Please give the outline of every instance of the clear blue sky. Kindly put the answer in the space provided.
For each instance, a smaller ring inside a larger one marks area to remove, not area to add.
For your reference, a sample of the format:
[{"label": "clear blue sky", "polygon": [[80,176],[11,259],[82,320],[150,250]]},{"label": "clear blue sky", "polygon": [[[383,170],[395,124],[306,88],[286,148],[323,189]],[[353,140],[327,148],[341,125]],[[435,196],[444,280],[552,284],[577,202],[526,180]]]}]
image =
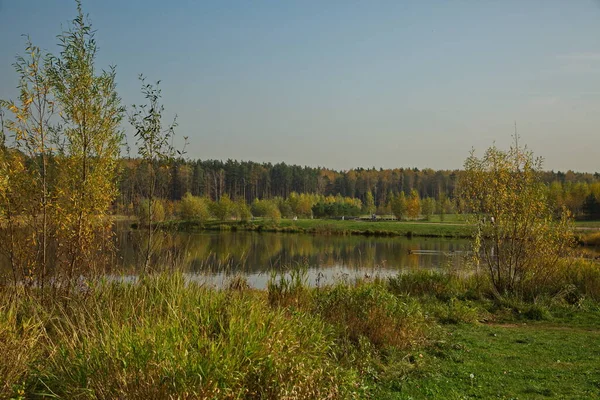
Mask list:
[{"label": "clear blue sky", "polygon": [[[179,114],[178,136],[190,136],[189,157],[279,162],[336,168],[374,167],[460,168],[472,146],[481,152],[493,143],[505,148],[510,142],[515,120],[523,142],[545,159],[546,169],[600,172],[600,2],[596,0],[434,1],[233,1],[85,0],[83,9],[90,15],[100,49],[98,66],[116,65],[120,95],[127,106],[141,101],[137,75],[142,72],[151,80],[161,79],[167,114]],[[17,53],[23,53],[25,32],[41,47],[56,53],[56,36],[76,13],[74,0],[0,0],[0,98],[15,97],[17,77],[11,65]]]}]

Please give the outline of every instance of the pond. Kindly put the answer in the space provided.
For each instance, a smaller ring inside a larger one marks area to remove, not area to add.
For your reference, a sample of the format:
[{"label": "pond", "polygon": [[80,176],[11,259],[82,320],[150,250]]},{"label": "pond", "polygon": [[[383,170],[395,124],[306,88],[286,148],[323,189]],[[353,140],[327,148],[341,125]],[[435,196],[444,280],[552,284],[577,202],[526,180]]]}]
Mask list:
[{"label": "pond", "polygon": [[[158,232],[157,237],[156,262],[166,267],[183,271],[188,277],[221,287],[234,275],[245,275],[253,287],[264,288],[273,272],[285,272],[295,268],[302,268],[306,273],[310,285],[331,283],[336,280],[344,280],[362,277],[388,276],[417,269],[439,269],[449,267],[459,268],[465,265],[465,257],[470,245],[470,241],[463,239],[382,237],[294,234],[282,233],[235,232],[167,233]],[[139,248],[145,245],[138,231],[120,230],[117,236],[120,260],[124,273],[134,276],[142,263]]]}]

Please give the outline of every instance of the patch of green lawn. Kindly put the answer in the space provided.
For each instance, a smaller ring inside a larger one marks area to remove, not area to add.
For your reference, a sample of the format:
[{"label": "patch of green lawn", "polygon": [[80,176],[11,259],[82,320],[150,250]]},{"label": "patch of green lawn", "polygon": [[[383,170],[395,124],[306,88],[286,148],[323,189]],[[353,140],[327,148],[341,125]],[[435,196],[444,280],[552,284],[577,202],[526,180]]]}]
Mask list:
[{"label": "patch of green lawn", "polygon": [[382,236],[399,236],[448,237],[471,237],[473,227],[461,221],[450,222],[404,221],[376,221],[354,220],[312,219],[283,219],[276,223],[265,219],[256,219],[244,223],[237,221],[220,221],[212,220],[201,224],[190,221],[168,221],[162,225],[166,228],[185,231],[206,230],[235,230],[296,233],[331,234],[356,234]]},{"label": "patch of green lawn", "polygon": [[575,224],[576,228],[596,228],[600,229],[600,221],[576,221]]},{"label": "patch of green lawn", "polygon": [[452,399],[496,398],[501,399],[529,399],[536,398],[581,399],[600,398],[600,316],[596,311],[593,316],[576,321],[523,323],[499,325],[470,325],[464,324],[448,327],[440,340],[432,347],[422,352],[418,360],[421,365],[403,380],[392,385],[381,397],[391,399],[420,399],[429,398]]}]

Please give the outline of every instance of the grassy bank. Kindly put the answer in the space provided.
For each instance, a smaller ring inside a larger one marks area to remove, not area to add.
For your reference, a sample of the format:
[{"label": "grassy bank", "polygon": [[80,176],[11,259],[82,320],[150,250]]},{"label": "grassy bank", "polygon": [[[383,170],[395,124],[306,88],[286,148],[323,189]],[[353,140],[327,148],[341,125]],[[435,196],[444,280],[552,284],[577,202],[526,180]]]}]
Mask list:
[{"label": "grassy bank", "polygon": [[243,278],[232,279],[229,289],[215,290],[188,283],[179,274],[145,277],[136,283],[98,282],[69,297],[38,302],[35,298],[12,298],[6,288],[0,294],[0,374],[3,383],[0,398],[219,398],[401,398],[530,397],[539,395],[576,398],[600,395],[594,359],[600,353],[600,272],[598,264],[580,262],[565,271],[564,280],[533,299],[493,298],[484,277],[426,272],[407,274],[384,280],[373,280],[309,289],[301,269],[282,276],[273,276],[267,291],[248,290]]},{"label": "grassy bank", "polygon": [[463,324],[446,327],[446,337],[420,352],[420,371],[406,376],[401,385],[381,392],[381,399],[423,399],[427,398],[454,399],[483,398],[513,399],[522,398],[590,399],[600,397],[600,368],[597,357],[600,352],[600,325],[598,321],[599,312],[595,311],[579,311],[579,315],[590,320],[593,324],[585,324],[573,318],[558,318],[547,321],[519,321],[515,323]]},{"label": "grassy bank", "polygon": [[[246,222],[209,220],[203,223],[192,221],[170,220],[160,224],[165,229],[184,231],[234,231],[238,230],[243,231],[275,232],[344,235],[387,236],[426,237],[466,238],[472,236],[474,227],[466,222],[466,217],[462,215],[447,215],[442,222],[439,215],[433,215],[429,221],[396,221],[380,220],[376,221],[362,220],[343,220],[301,219],[297,220],[285,219],[275,222],[264,219],[258,219]],[[600,246],[600,233],[596,231],[600,228],[600,221],[577,221],[575,225],[576,234],[581,244],[592,246]]]},{"label": "grassy bank", "polygon": [[288,219],[283,219],[277,223],[267,220],[258,220],[246,222],[232,221],[208,221],[202,224],[192,221],[169,221],[162,224],[165,229],[170,229],[186,231],[215,230],[235,230],[273,232],[348,235],[396,236],[445,237],[470,237],[472,233],[472,227],[460,221],[450,223],[440,222],[378,221],[301,219],[295,221]]}]

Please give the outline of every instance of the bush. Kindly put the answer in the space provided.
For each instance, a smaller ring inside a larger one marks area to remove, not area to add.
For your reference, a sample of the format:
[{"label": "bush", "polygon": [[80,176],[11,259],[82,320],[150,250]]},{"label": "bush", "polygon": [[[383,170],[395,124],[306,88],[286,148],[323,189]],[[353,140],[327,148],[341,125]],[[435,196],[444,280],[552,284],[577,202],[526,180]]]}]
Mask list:
[{"label": "bush", "polygon": [[250,220],[252,216],[250,209],[244,200],[245,199],[239,199],[236,203],[236,212],[237,216],[242,222],[246,222]]},{"label": "bush", "polygon": [[208,220],[210,216],[210,214],[207,202],[204,198],[193,196],[189,193],[186,193],[183,197],[180,204],[180,214],[182,219],[189,220],[193,220],[202,223]]},{"label": "bush", "polygon": [[399,299],[384,288],[381,284],[372,283],[355,286],[340,285],[322,290],[317,297],[316,306],[319,313],[328,321],[344,331],[347,336],[353,343],[359,344],[361,337],[366,337],[375,348],[382,349],[392,347],[405,349],[424,342],[427,329],[427,324],[418,304],[408,299]]},{"label": "bush", "polygon": [[408,273],[400,274],[394,277],[389,278],[388,283],[390,290],[394,293],[403,295],[424,296],[434,296],[442,300],[447,300],[453,297],[457,297],[464,293],[460,279],[453,275],[446,273],[423,271],[415,271]]},{"label": "bush", "polygon": [[572,293],[570,295],[571,299],[570,303],[577,303],[583,298],[589,298],[595,301],[600,301],[600,264],[594,262],[583,260],[577,260],[576,262],[564,267],[564,275],[563,282],[566,284],[572,284],[577,289]]},{"label": "bush", "polygon": [[232,215],[235,211],[235,204],[230,198],[228,194],[223,194],[219,200],[215,202],[211,202],[210,205],[211,212],[218,221],[224,221],[231,218]]},{"label": "bush", "polygon": [[498,296],[513,295],[536,297],[551,283],[559,279],[560,270],[559,266],[560,258],[566,255],[574,242],[569,214],[565,209],[559,221],[555,219],[555,215],[547,200],[547,191],[541,180],[542,161],[525,148],[519,148],[516,143],[509,151],[502,151],[494,147],[489,148],[481,159],[476,157],[473,151],[466,161],[460,189],[465,204],[476,217],[475,222],[478,228],[474,239],[473,254],[477,263],[480,257],[489,270],[489,276]]},{"label": "bush", "polygon": [[[156,199],[152,202],[151,219],[152,223],[162,222],[165,218],[165,212],[164,207],[161,200]],[[141,225],[148,225],[149,221],[149,217],[148,212],[150,203],[148,199],[143,199],[140,203],[137,210],[137,215]]]}]

